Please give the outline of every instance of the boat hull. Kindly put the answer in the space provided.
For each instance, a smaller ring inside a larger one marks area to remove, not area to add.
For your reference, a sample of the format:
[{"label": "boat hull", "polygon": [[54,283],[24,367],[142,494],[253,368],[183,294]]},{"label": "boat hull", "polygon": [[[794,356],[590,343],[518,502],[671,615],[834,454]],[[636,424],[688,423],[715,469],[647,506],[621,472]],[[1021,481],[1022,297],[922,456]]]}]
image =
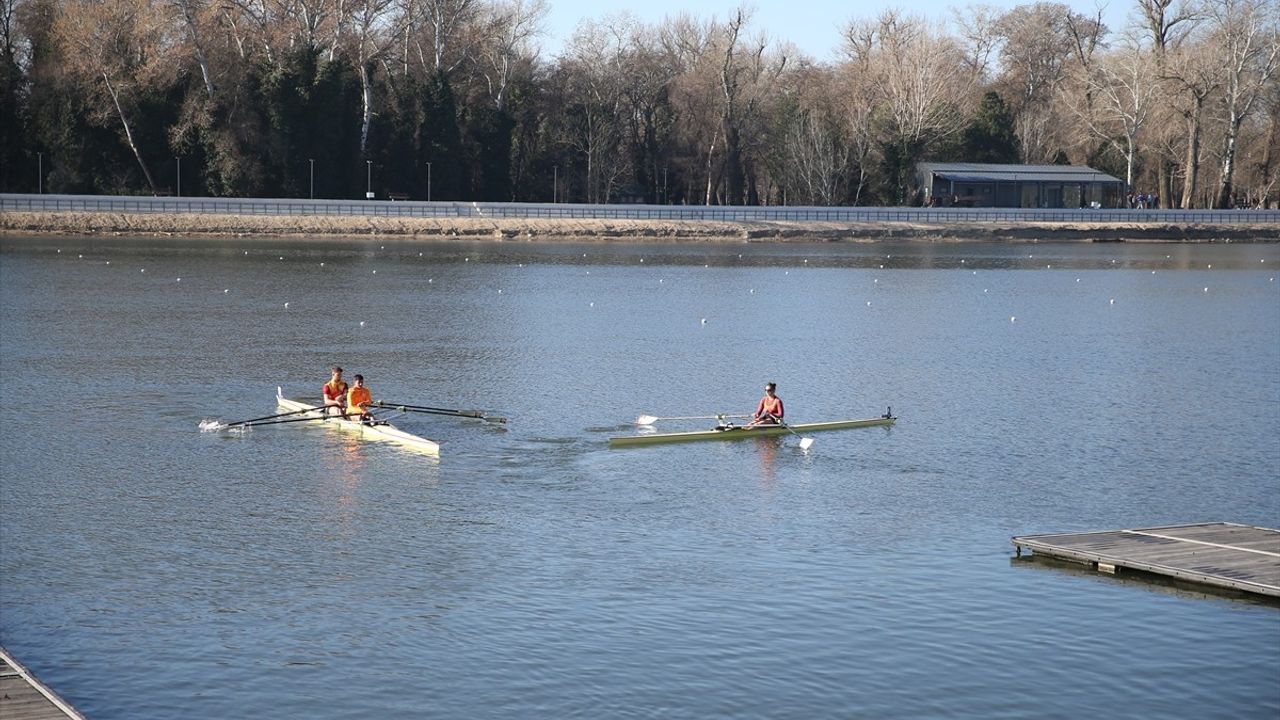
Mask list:
[{"label": "boat hull", "polygon": [[893,425],[896,420],[893,416],[870,419],[791,424],[787,427],[772,425],[752,427],[735,426],[727,429],[715,429],[711,430],[611,437],[609,441],[610,447],[624,447],[715,440],[737,440],[755,437],[765,437],[790,434],[794,431],[799,434],[813,432]]},{"label": "boat hull", "polygon": [[302,414],[307,417],[314,417],[316,422],[336,427],[341,430],[358,434],[365,439],[388,441],[433,456],[439,456],[439,445],[435,441],[405,432],[389,424],[377,425],[370,425],[356,421],[335,417],[324,417],[317,406],[282,397],[282,388],[277,388],[277,402],[280,409],[287,412],[314,409],[314,413]]}]

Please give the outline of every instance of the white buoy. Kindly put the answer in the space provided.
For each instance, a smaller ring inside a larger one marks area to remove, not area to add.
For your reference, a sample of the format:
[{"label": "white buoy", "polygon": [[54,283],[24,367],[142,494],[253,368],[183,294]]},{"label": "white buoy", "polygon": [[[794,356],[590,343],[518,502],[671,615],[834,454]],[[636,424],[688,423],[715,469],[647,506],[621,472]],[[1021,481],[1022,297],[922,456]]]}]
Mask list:
[{"label": "white buoy", "polygon": [[229,293],[229,289],[224,289],[224,294],[228,294]]},{"label": "white buoy", "polygon": [[867,307],[871,307],[872,306],[872,302],[871,301],[867,301],[866,304]]},{"label": "white buoy", "polygon": [[111,261],[106,261],[105,265],[110,265],[111,263]]},{"label": "white buoy", "polygon": [[502,289],[498,289],[497,292],[498,294],[502,294],[503,292],[503,290]]},{"label": "white buoy", "polygon": [[1207,267],[1207,269],[1212,269],[1212,264],[1208,264]]},{"label": "white buoy", "polygon": [[1016,316],[1011,316],[1010,321],[1011,323],[1016,321]]},{"label": "white buoy", "polygon": [[360,327],[364,327],[365,325],[365,321],[360,321],[359,324]]},{"label": "white buoy", "polygon": [[972,274],[975,275],[977,274],[977,271],[972,271]]},{"label": "white buoy", "polygon": [[141,273],[145,273],[145,268],[141,268],[140,271]]},{"label": "white buoy", "polygon": [[784,271],[784,275],[789,275],[789,271]]},{"label": "white buoy", "polygon": [[248,251],[246,249],[243,254],[247,256],[248,255]]},{"label": "white buoy", "polygon": [[284,304],[284,308],[287,309],[288,309],[289,305],[289,303],[287,302],[285,303]]},{"label": "white buoy", "polygon": [[1080,278],[1076,278],[1076,280],[1075,280],[1077,283],[1080,282],[1081,279]]},{"label": "white buoy", "polygon": [[176,280],[176,282],[181,282],[182,278],[181,277],[177,277]]},{"label": "white buoy", "polygon": [[873,283],[878,284],[878,278],[874,279],[873,278]]},{"label": "white buoy", "polygon": [[1208,292],[1210,288],[1206,287],[1202,290],[1205,292]]},{"label": "white buoy", "polygon": [[324,267],[325,263],[323,262],[321,262],[319,263],[320,267]]},{"label": "white buoy", "polygon": [[469,262],[469,257],[464,257],[464,262]]},{"label": "white buoy", "polygon": [[418,254],[419,257],[422,257],[424,253],[420,252]]},{"label": "white buoy", "polygon": [[377,274],[377,270],[376,269],[372,271],[372,274],[376,275]]},{"label": "white buoy", "polygon": [[701,324],[705,325],[707,323],[707,319],[706,318],[702,318],[701,320]]},{"label": "white buoy", "polygon": [[1115,301],[1115,300],[1113,297],[1109,302],[1110,305],[1114,305]]},{"label": "white buoy", "polygon": [[988,293],[988,289],[984,289],[983,293]]},{"label": "white buoy", "polygon": [[804,259],[804,263],[806,264],[808,263],[808,259]]},{"label": "white buoy", "polygon": [[83,254],[78,254],[78,258],[81,259],[83,258]]},{"label": "white buoy", "polygon": [[385,250],[385,246],[380,246],[381,251],[382,250]]},{"label": "white buoy", "polygon": [[640,261],[640,263],[644,263],[644,258],[641,258]]},{"label": "white buoy", "polygon": [[755,289],[753,288],[749,290],[750,294],[754,294],[755,293]]}]

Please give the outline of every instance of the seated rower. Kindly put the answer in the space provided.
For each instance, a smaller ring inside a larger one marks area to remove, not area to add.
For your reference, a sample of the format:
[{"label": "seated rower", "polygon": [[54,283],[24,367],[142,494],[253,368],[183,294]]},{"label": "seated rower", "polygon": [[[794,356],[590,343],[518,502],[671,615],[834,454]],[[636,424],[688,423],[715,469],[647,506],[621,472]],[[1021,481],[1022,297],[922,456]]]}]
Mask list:
[{"label": "seated rower", "polygon": [[372,398],[370,390],[364,384],[363,375],[356,374],[354,378],[354,384],[348,392],[346,414],[348,418],[357,419],[363,422],[372,422],[374,418],[369,409],[372,404]]},{"label": "seated rower", "polygon": [[348,385],[342,378],[342,368],[336,365],[331,369],[332,375],[330,381],[322,387],[323,409],[325,416],[342,415],[345,408]]},{"label": "seated rower", "polygon": [[760,401],[751,421],[745,427],[755,427],[763,425],[773,425],[782,423],[784,415],[784,409],[782,399],[776,395],[776,383],[770,382],[765,385],[765,395]]}]

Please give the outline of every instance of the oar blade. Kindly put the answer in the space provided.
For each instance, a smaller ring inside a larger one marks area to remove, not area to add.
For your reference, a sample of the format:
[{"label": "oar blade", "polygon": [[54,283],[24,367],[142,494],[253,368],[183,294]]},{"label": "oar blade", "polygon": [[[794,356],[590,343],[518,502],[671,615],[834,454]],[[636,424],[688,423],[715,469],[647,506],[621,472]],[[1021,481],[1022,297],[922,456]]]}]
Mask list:
[{"label": "oar blade", "polygon": [[806,450],[814,443],[814,439],[810,437],[802,437],[800,441],[799,445],[802,450]]},{"label": "oar blade", "polygon": [[659,418],[649,415],[641,415],[636,419],[635,424],[640,425],[652,425],[657,422]]}]

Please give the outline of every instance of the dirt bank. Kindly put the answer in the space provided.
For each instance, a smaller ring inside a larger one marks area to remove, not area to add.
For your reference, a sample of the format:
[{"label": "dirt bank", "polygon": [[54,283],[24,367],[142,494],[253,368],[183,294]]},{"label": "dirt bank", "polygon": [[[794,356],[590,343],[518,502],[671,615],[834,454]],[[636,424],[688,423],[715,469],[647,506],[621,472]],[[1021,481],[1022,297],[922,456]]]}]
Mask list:
[{"label": "dirt bank", "polygon": [[240,215],[58,212],[0,212],[0,234],[26,234],[234,236],[370,236],[414,238],[525,241],[605,241],[782,242],[827,241],[864,242],[891,239],[949,241],[1202,242],[1280,242],[1280,226],[1273,224],[1207,226],[1148,223],[974,223],[922,224],[899,222],[863,223],[759,221],[745,222],[658,220],[422,218],[338,216],[258,216]]}]

